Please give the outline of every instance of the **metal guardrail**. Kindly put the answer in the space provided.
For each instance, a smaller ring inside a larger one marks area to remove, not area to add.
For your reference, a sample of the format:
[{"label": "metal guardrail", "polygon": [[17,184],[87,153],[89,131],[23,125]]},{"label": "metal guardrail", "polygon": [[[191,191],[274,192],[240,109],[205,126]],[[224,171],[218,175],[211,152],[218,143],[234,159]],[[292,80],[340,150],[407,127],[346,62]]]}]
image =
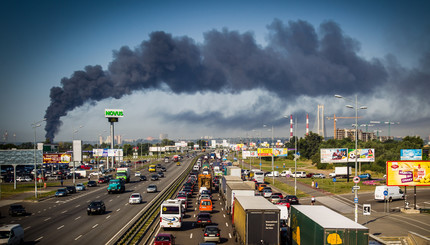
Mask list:
[{"label": "metal guardrail", "polygon": [[197,161],[198,156],[191,161],[190,166],[180,175],[173,181],[171,185],[167,188],[150,203],[153,203],[149,205],[144,209],[146,209],[140,217],[126,230],[114,244],[139,244],[146,236],[147,238],[144,244],[146,244],[151,237],[148,234],[152,235],[155,230],[156,229],[150,230],[150,227],[155,224],[159,215],[159,210],[161,203],[168,199],[172,198],[185,180],[190,172],[196,161]]}]

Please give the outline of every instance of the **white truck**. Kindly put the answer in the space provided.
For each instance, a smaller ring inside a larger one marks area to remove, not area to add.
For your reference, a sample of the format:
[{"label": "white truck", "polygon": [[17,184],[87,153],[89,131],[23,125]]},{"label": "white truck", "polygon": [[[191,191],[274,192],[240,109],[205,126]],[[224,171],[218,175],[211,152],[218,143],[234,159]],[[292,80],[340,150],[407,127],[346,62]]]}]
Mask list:
[{"label": "white truck", "polygon": [[[387,200],[391,202],[393,200],[400,199],[404,199],[404,193],[400,188],[399,186],[376,186],[375,189],[374,195],[374,199],[380,201]],[[387,195],[384,194],[385,190]]]},{"label": "white truck", "polygon": [[241,182],[227,182],[227,188],[225,206],[227,213],[230,213],[233,208],[233,206],[234,198],[240,196],[255,196],[255,188],[247,184],[243,183],[243,181]]},{"label": "white truck", "polygon": [[[340,178],[345,177],[345,179],[348,175],[348,168],[346,167],[335,167],[335,171],[334,173],[330,173],[329,176],[330,177],[336,177]],[[349,167],[349,175],[351,176],[353,174],[352,169],[352,167]]]}]

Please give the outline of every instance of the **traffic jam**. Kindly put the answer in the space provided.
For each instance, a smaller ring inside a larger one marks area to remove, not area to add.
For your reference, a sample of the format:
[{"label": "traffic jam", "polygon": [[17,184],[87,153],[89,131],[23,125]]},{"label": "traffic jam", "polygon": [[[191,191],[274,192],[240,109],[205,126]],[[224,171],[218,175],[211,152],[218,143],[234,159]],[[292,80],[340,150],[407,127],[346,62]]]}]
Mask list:
[{"label": "traffic jam", "polygon": [[[158,230],[151,244],[191,244],[207,244],[217,243],[230,244],[243,244],[247,238],[249,243],[264,241],[264,244],[278,244],[286,242],[286,228],[288,216],[288,210],[291,205],[299,204],[298,197],[291,195],[284,196],[281,192],[273,191],[269,185],[264,183],[264,172],[256,169],[246,172],[226,161],[222,162],[215,154],[207,154],[198,158],[186,181],[182,185],[175,198],[164,201],[161,205]],[[256,220],[249,228],[246,220]]]}]

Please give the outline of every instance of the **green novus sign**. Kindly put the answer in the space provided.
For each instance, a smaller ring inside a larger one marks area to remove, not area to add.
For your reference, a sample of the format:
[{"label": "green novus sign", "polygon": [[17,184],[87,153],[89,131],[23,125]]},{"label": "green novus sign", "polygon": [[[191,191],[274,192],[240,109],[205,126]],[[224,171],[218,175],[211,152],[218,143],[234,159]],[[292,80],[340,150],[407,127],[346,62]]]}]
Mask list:
[{"label": "green novus sign", "polygon": [[124,114],[122,109],[105,109],[105,117],[108,118],[116,118],[123,117],[124,115]]}]

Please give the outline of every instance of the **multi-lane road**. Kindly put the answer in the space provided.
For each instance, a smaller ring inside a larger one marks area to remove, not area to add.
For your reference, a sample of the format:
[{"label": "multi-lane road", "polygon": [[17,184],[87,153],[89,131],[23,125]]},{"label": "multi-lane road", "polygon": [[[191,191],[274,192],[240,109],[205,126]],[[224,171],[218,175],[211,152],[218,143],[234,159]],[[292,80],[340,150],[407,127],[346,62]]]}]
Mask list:
[{"label": "multi-lane road", "polygon": [[[3,215],[0,221],[2,224],[17,223],[21,224],[25,231],[25,240],[27,244],[37,243],[38,244],[111,244],[117,239],[119,235],[136,216],[160,193],[160,191],[170,184],[172,180],[182,173],[190,163],[191,159],[184,159],[184,164],[178,166],[171,162],[161,164],[167,168],[165,176],[157,181],[151,181],[149,177],[147,181],[139,181],[139,177],[132,175],[131,182],[126,184],[126,192],[121,194],[107,194],[107,184],[100,184],[96,187],[88,188],[84,191],[79,192],[65,197],[53,198],[37,203],[23,203],[29,215],[16,217],[11,217],[8,215]],[[94,200],[102,200],[106,204],[107,212],[101,215],[88,215],[86,210],[89,203]],[[143,203],[130,205],[128,202],[131,194],[137,192],[142,193]],[[156,193],[146,193],[146,187],[150,184],[156,183],[159,191]],[[7,214],[7,206],[1,208],[2,214]],[[146,169],[143,174],[150,176]]]}]

